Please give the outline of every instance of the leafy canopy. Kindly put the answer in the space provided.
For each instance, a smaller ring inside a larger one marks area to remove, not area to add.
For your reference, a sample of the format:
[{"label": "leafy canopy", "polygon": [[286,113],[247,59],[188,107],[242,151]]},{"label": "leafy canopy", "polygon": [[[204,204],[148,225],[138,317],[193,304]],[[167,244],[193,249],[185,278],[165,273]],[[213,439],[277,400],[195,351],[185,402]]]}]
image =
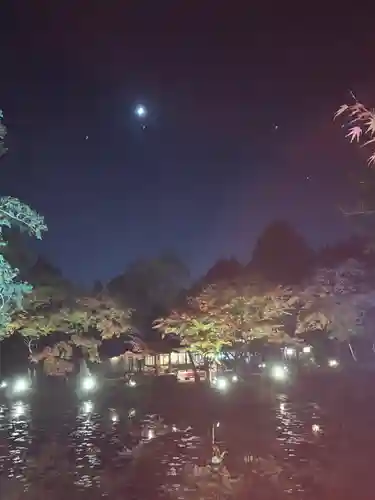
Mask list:
[{"label": "leafy canopy", "polygon": [[[32,288],[28,283],[17,280],[19,274],[19,270],[11,266],[7,259],[1,253],[0,258],[0,339],[6,335],[6,329],[11,319],[11,315],[13,311],[22,308],[22,302],[25,295],[31,292]],[[0,198],[0,247],[4,248],[7,244],[4,237],[4,228],[18,228],[39,239],[42,237],[42,233],[47,230],[43,217],[38,214],[27,205],[16,198],[6,196]],[[2,121],[3,115],[0,110],[0,157],[6,152],[4,142],[7,132],[6,128]]]}]

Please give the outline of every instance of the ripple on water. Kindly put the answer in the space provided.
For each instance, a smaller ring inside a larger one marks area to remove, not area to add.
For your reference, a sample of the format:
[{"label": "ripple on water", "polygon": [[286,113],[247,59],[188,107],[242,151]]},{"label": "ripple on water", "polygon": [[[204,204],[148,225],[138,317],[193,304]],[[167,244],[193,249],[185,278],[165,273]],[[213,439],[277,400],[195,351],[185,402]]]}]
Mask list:
[{"label": "ripple on water", "polygon": [[[221,410],[220,424],[211,428],[211,419],[206,425],[179,430],[179,425],[186,428],[186,423],[164,421],[156,414],[142,414],[141,409],[124,406],[104,408],[94,401],[84,401],[77,407],[67,407],[57,415],[47,408],[43,413],[24,401],[0,405],[0,469],[11,478],[28,478],[25,459],[36,456],[45,445],[51,447],[53,443],[65,453],[66,463],[61,459],[58,464],[59,470],[71,471],[77,488],[84,490],[95,487],[108,492],[118,481],[120,485],[127,479],[138,497],[156,499],[152,491],[178,489],[187,465],[204,465],[210,456],[212,433],[222,450],[229,451],[225,462],[233,475],[247,474],[255,470],[261,477],[283,477],[282,489],[300,499],[303,492],[314,491],[314,475],[316,470],[332,469],[336,461],[350,460],[351,454],[355,454],[357,462],[361,461],[353,481],[359,476],[365,485],[365,473],[372,462],[372,452],[375,441],[372,419],[368,419],[368,428],[364,429],[366,419],[359,428],[354,421],[360,414],[341,414],[340,426],[336,415],[317,402],[305,402],[295,401],[285,394],[278,394],[274,405],[261,409],[252,407],[251,412],[238,412],[229,407]],[[326,500],[324,489],[319,492],[319,498]],[[343,469],[338,469],[336,475],[343,478]],[[102,471],[108,471],[107,483]],[[131,456],[137,457],[132,463]]]}]

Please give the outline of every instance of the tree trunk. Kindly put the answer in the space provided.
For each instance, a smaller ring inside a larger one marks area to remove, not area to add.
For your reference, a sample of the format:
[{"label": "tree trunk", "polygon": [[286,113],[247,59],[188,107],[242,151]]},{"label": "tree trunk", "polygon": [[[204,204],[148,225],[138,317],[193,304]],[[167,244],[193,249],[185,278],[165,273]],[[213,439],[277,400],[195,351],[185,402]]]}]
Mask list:
[{"label": "tree trunk", "polygon": [[357,362],[357,358],[354,351],[352,346],[350,342],[348,342],[348,346],[351,354],[354,361]]},{"label": "tree trunk", "polygon": [[200,378],[191,352],[188,349],[188,355],[190,363],[191,363],[194,374],[194,378],[196,383],[198,383],[200,382]]},{"label": "tree trunk", "polygon": [[155,367],[154,365],[155,371],[155,375],[158,376],[160,372],[160,356],[159,354],[155,354]]}]

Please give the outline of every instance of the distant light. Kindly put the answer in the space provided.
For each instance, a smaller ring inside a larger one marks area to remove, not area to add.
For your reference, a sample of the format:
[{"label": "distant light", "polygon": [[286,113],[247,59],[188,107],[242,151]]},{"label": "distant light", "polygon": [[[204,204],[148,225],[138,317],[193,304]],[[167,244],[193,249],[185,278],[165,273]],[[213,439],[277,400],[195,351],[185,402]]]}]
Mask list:
[{"label": "distant light", "polygon": [[90,376],[86,377],[82,380],[82,389],[86,391],[90,391],[94,389],[96,386],[96,381],[94,377]]},{"label": "distant light", "polygon": [[177,429],[176,425],[172,425],[172,432],[177,432],[178,429]]},{"label": "distant light", "polygon": [[310,353],[312,348],[310,347],[312,346],[304,346],[303,349],[303,353],[307,353],[306,354]]},{"label": "distant light", "polygon": [[13,388],[14,393],[20,394],[21,393],[26,392],[29,388],[29,383],[27,379],[25,378],[20,378],[15,381]]},{"label": "distant light", "polygon": [[136,382],[136,380],[135,382],[132,378],[130,381],[129,379],[128,385],[131,387],[135,387],[137,385]]},{"label": "distant light", "polygon": [[315,435],[316,434],[320,433],[321,429],[319,425],[317,424],[313,424],[312,427],[312,431]]},{"label": "distant light", "polygon": [[293,356],[296,352],[296,350],[295,349],[291,347],[287,347],[285,350],[285,354],[288,356]]},{"label": "distant light", "polygon": [[217,422],[216,425],[217,428],[220,427],[220,422]]},{"label": "distant light", "polygon": [[137,117],[142,118],[144,118],[147,114],[147,110],[145,106],[143,105],[137,105],[135,109],[135,113]]},{"label": "distant light", "polygon": [[155,438],[155,431],[153,429],[149,429],[147,434],[147,438],[150,440],[154,438]]},{"label": "distant light", "polygon": [[6,381],[2,381],[0,385],[0,388],[3,389],[7,387],[7,385]]},{"label": "distant light", "polygon": [[266,363],[261,363],[257,366],[260,368],[265,368],[266,367]]},{"label": "distant light", "polygon": [[328,366],[334,368],[338,367],[339,363],[338,360],[334,359],[329,359],[328,362]]},{"label": "distant light", "polygon": [[226,390],[228,387],[228,381],[223,377],[219,377],[216,382],[217,388],[220,390]]},{"label": "distant light", "polygon": [[233,375],[232,380],[234,382],[238,382],[238,376],[237,375]]},{"label": "distant light", "polygon": [[280,410],[281,412],[285,411],[285,403],[280,403]]},{"label": "distant light", "polygon": [[284,380],[288,377],[287,367],[285,366],[276,365],[272,367],[271,374],[274,379],[279,380]]},{"label": "distant light", "polygon": [[118,422],[119,418],[117,414],[115,412],[111,412],[111,421],[114,423]]}]

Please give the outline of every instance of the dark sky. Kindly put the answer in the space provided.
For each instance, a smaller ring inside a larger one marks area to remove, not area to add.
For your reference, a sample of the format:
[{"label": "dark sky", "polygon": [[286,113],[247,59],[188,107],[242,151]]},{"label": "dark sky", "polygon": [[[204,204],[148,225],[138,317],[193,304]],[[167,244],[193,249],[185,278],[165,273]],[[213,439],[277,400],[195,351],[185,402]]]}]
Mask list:
[{"label": "dark sky", "polygon": [[[334,110],[347,99],[351,88],[366,102],[375,102],[373,61],[374,41],[371,11],[357,12],[350,3],[345,11],[330,11],[317,5],[309,10],[304,2],[282,2],[279,9],[247,2],[141,1],[72,1],[2,0],[0,7],[0,100],[9,130],[9,154],[2,161],[1,193],[20,197],[44,215],[50,229],[40,248],[73,280],[88,283],[96,278],[107,279],[122,271],[134,259],[174,249],[190,266],[194,276],[206,270],[218,257],[234,255],[249,261],[253,244],[267,222],[275,218],[287,218],[316,246],[345,237],[351,231],[337,207],[352,197],[350,172],[362,167],[358,150],[346,144],[341,127],[331,123]],[[139,101],[148,107],[147,129],[142,130],[132,110]]]}]

